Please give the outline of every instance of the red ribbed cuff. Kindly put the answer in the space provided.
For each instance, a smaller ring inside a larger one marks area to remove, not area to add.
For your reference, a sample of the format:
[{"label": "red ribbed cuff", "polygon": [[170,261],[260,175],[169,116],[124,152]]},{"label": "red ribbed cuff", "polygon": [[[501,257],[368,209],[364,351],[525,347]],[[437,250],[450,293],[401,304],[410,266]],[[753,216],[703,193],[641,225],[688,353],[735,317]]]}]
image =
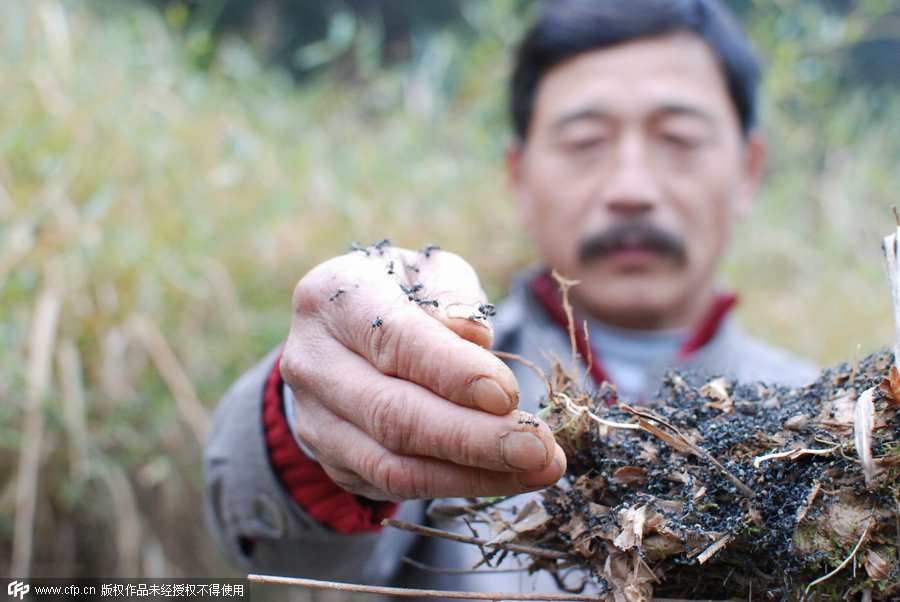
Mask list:
[{"label": "red ribbed cuff", "polygon": [[279,480],[290,495],[313,519],[339,533],[346,534],[381,531],[381,521],[394,515],[399,507],[396,503],[374,501],[348,492],[333,482],[321,466],[302,451],[293,437],[283,410],[283,380],[279,369],[280,353],[268,377],[263,396],[263,418],[266,443],[270,462]]}]

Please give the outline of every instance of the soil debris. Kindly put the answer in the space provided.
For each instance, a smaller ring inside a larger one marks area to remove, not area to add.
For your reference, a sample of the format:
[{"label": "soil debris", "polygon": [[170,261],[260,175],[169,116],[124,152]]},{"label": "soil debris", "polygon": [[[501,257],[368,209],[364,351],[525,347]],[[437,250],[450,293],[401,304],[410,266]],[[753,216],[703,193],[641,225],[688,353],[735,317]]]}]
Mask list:
[{"label": "soil debris", "polygon": [[898,379],[889,349],[863,359],[858,365],[845,364],[823,372],[815,382],[800,388],[702,378],[695,374],[670,372],[656,398],[644,408],[620,404],[614,386],[586,392],[557,363],[540,417],[552,427],[570,462],[564,482],[543,492],[543,514],[532,508],[514,521],[498,507],[468,517],[491,523],[501,541],[565,552],[565,559],[523,556],[530,571],[549,570],[562,586],[574,567],[615,601],[649,600],[654,597],[682,599],[845,600],[867,595],[873,600],[896,600],[900,595],[900,406],[895,402]]}]

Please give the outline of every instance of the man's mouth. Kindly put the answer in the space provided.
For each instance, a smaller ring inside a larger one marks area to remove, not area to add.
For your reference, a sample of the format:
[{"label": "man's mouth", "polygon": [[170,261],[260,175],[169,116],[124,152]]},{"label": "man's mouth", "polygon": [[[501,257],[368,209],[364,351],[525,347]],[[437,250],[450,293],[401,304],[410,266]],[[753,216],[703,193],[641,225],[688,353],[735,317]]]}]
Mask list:
[{"label": "man's mouth", "polygon": [[686,259],[685,245],[681,238],[647,222],[635,221],[617,224],[605,231],[588,237],[582,243],[579,250],[579,260],[583,266],[596,260],[611,260],[621,267],[640,268],[661,258],[670,259],[677,264],[683,264]]}]

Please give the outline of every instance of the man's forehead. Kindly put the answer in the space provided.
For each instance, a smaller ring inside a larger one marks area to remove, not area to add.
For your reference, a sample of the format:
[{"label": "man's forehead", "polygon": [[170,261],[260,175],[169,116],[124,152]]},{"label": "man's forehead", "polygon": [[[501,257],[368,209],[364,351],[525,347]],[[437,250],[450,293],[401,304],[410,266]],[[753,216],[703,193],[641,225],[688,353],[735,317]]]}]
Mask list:
[{"label": "man's forehead", "polygon": [[689,34],[674,34],[665,36],[637,40],[607,48],[586,51],[567,60],[548,71],[538,87],[534,117],[555,123],[580,117],[601,117],[630,112],[680,114],[712,119],[717,112],[732,110],[724,75],[712,51],[699,37]]}]

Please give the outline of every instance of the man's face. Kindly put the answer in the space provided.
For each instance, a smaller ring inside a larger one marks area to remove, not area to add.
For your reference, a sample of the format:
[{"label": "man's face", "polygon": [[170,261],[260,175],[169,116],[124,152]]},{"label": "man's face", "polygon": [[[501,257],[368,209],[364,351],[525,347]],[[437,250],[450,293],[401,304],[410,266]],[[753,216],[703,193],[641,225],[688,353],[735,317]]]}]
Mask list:
[{"label": "man's face", "polygon": [[582,281],[570,291],[574,302],[586,313],[611,323],[634,328],[666,328],[687,326],[700,318],[712,299],[715,270],[737,217],[747,211],[762,167],[762,147],[755,138],[742,138],[738,118],[714,55],[701,39],[685,34],[640,40],[575,56],[547,72],[537,90],[527,143],[509,149],[508,166],[513,191],[525,224],[535,240],[542,260],[565,277]]}]

